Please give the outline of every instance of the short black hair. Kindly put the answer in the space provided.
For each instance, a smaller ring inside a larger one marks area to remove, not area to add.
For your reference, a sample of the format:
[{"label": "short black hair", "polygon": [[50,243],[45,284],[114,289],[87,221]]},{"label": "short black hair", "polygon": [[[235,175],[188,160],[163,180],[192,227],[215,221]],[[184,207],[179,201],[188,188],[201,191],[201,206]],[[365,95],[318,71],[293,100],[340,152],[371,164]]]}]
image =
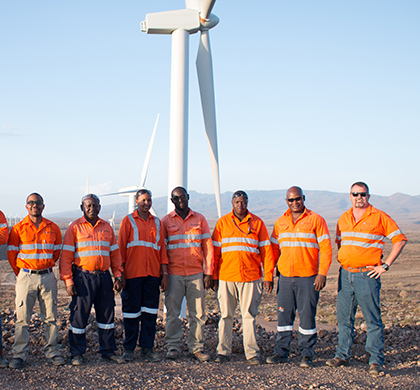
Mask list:
[{"label": "short black hair", "polygon": [[136,199],[141,195],[146,194],[146,193],[150,195],[151,198],[152,196],[152,192],[149,190],[145,189],[142,189],[138,190],[135,196],[135,200]]}]

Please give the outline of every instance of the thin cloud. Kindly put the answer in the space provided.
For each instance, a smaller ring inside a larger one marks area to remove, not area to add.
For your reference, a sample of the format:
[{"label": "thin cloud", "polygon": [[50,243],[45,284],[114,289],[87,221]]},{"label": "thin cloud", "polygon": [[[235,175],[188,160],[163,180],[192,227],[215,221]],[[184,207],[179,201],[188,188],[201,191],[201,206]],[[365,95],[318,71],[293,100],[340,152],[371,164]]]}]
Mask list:
[{"label": "thin cloud", "polygon": [[17,126],[12,125],[8,124],[4,124],[1,126],[4,130],[5,128],[5,131],[0,131],[0,136],[5,137],[17,137],[24,136],[24,134],[15,131],[21,129]]}]

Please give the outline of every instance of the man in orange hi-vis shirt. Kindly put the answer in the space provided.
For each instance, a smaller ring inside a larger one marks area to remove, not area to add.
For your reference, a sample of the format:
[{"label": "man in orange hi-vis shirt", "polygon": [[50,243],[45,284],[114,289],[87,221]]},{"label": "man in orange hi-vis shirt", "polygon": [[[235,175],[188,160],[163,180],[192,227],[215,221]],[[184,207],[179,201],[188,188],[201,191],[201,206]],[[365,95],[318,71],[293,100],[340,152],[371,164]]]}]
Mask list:
[{"label": "man in orange hi-vis shirt", "polygon": [[[110,224],[98,217],[101,209],[99,198],[93,194],[88,194],[82,197],[80,208],[84,215],[75,221],[68,227],[64,239],[63,248],[60,260],[60,276],[65,283],[67,292],[72,298],[69,308],[70,312],[69,344],[72,365],[77,366],[83,365],[83,355],[86,350],[86,329],[92,306],[95,307],[99,338],[99,351],[103,360],[110,362],[125,363],[123,358],[115,354],[116,346],[114,331],[114,309],[115,305],[114,290],[119,293],[123,287],[121,257],[114,232]],[[108,269],[111,268],[115,279],[113,283]]]},{"label": "man in orange hi-vis shirt", "polygon": [[36,193],[31,193],[26,200],[26,207],[28,214],[22,221],[12,227],[8,242],[8,259],[17,277],[16,282],[16,312],[17,318],[15,332],[15,341],[13,347],[13,358],[9,364],[10,368],[20,369],[27,357],[29,336],[28,328],[36,298],[39,302],[40,312],[44,323],[46,342],[44,350],[46,356],[53,365],[61,365],[65,363],[63,358],[59,355],[58,330],[56,323],[57,313],[57,282],[53,272],[53,268],[60,254],[62,240],[60,228],[56,224],[41,216],[45,206],[42,196]]},{"label": "man in orange hi-vis shirt", "polygon": [[264,268],[264,284],[271,293],[273,279],[274,259],[269,237],[265,224],[260,218],[248,211],[248,195],[243,191],[236,191],[232,197],[232,212],[220,218],[217,223],[213,233],[214,257],[214,270],[213,274],[214,288],[218,290],[217,295],[221,313],[219,325],[219,339],[216,362],[221,363],[230,360],[233,322],[236,307],[239,302],[242,317],[244,349],[248,364],[255,365],[261,364],[259,357],[259,349],[256,338],[256,318],[263,291],[262,274],[262,264]]},{"label": "man in orange hi-vis shirt", "polygon": [[319,297],[319,291],[323,289],[326,283],[326,276],[332,260],[332,250],[329,232],[326,222],[321,216],[306,208],[304,204],[305,196],[301,188],[295,186],[288,189],[286,193],[286,201],[289,208],[275,223],[271,238],[274,257],[278,261],[277,266],[279,273],[279,277],[277,293],[278,315],[277,335],[274,350],[275,355],[267,357],[266,362],[271,364],[288,362],[288,358],[296,311],[298,310],[300,319],[298,344],[302,357],[299,365],[303,368],[311,367],[314,354],[314,346],[317,340],[317,334],[315,318],[317,305]]},{"label": "man in orange hi-vis shirt", "polygon": [[[8,227],[6,218],[2,211],[0,211],[0,245],[2,245],[6,244],[8,239],[9,233],[9,229]],[[2,330],[2,319],[0,314],[0,368],[3,368],[8,367],[8,362],[3,356]]]},{"label": "man in orange hi-vis shirt", "polygon": [[178,358],[181,347],[182,329],[180,315],[182,302],[185,296],[187,301],[189,324],[188,346],[191,355],[196,359],[203,362],[209,360],[210,356],[203,352],[204,346],[203,328],[206,320],[205,309],[205,289],[211,288],[212,284],[213,262],[213,246],[209,227],[205,217],[189,208],[189,195],[184,187],[176,187],[171,194],[171,200],[176,209],[164,217],[162,223],[168,258],[168,288],[165,294],[165,304],[167,309],[166,320],[166,340],[168,351],[166,358],[174,360]]},{"label": "man in orange hi-vis shirt", "polygon": [[[123,263],[126,282],[124,289],[121,295],[125,334],[123,359],[131,362],[134,358],[134,351],[138,342],[141,349],[140,354],[141,358],[150,362],[160,361],[160,357],[153,352],[156,328],[156,323],[159,305],[160,284],[164,292],[168,286],[167,258],[162,226],[159,219],[149,212],[152,206],[152,195],[150,191],[145,189],[140,189],[136,194],[136,201],[137,209],[123,219],[120,227],[118,239]],[[139,333],[139,325],[141,321],[141,329]]]},{"label": "man in orange hi-vis shirt", "polygon": [[[327,360],[326,365],[332,367],[336,367],[348,364],[350,357],[350,350],[353,342],[355,314],[359,304],[367,326],[367,337],[365,349],[370,354],[369,365],[369,373],[376,376],[380,374],[384,360],[384,340],[380,304],[381,275],[388,270],[391,265],[398,257],[408,240],[391,217],[369,204],[369,188],[365,182],[356,182],[350,188],[350,199],[353,207],[344,213],[339,219],[337,225],[336,241],[338,248],[338,260],[341,265],[338,284],[337,307],[337,319],[339,330],[338,344],[334,358]],[[385,236],[392,241],[393,247],[386,260],[382,261]]]}]

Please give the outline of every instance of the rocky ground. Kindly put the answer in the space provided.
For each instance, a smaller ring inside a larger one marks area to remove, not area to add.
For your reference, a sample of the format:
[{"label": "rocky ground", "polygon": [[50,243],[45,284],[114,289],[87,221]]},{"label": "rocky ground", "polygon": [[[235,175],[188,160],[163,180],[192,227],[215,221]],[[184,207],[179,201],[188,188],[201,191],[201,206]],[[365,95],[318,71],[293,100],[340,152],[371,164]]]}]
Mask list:
[{"label": "rocky ground", "polygon": [[[289,364],[249,366],[243,354],[241,323],[235,320],[233,332],[232,361],[221,365],[213,362],[200,363],[190,358],[186,346],[188,324],[184,321],[184,349],[178,361],[165,361],[166,349],[164,343],[164,318],[160,317],[158,321],[155,349],[162,359],[161,363],[150,363],[140,360],[138,350],[133,362],[122,365],[101,362],[99,358],[96,325],[93,316],[87,331],[88,345],[85,367],[74,367],[69,364],[68,351],[68,299],[62,288],[59,297],[59,315],[58,322],[62,352],[67,364],[60,367],[49,366],[43,355],[42,322],[36,309],[31,322],[30,355],[22,370],[0,369],[0,389],[90,389],[97,388],[120,389],[262,389],[420,389],[420,268],[419,264],[420,234],[409,235],[410,242],[400,259],[382,279],[382,309],[385,328],[385,371],[378,377],[372,377],[367,372],[368,357],[365,352],[366,328],[362,315],[358,311],[356,321],[356,334],[350,366],[334,369],[325,366],[325,361],[333,356],[338,334],[336,329],[335,308],[337,264],[333,264],[326,288],[322,291],[318,308],[318,340],[313,369],[298,368],[297,333],[294,334]],[[11,279],[7,261],[0,261],[1,284],[0,289],[0,309],[3,319],[3,335],[5,355],[10,360],[14,333],[14,288],[6,282]],[[265,295],[260,308],[258,335],[262,359],[273,353],[276,323],[276,313],[275,292]],[[208,317],[205,329],[205,349],[214,359],[217,340],[218,307],[212,291],[206,297]],[[121,316],[117,314],[116,331],[118,353],[122,353],[123,330]]]}]

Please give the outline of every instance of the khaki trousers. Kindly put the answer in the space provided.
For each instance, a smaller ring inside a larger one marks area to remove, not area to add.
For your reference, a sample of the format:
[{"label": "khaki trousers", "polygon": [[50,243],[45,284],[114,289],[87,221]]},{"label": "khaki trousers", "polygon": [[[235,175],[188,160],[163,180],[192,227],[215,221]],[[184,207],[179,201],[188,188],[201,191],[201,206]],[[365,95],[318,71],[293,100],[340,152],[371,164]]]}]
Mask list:
[{"label": "khaki trousers", "polygon": [[250,282],[230,282],[219,280],[218,298],[221,315],[219,326],[219,340],[216,352],[220,355],[230,355],[231,351],[233,321],[237,304],[239,303],[242,318],[243,338],[244,349],[246,358],[250,359],[259,355],[259,349],[256,338],[256,317],[258,313],[258,309],[262,296],[262,285],[261,280]]},{"label": "khaki trousers", "polygon": [[165,305],[167,309],[166,318],[166,331],[165,340],[167,344],[167,349],[180,351],[182,340],[182,329],[180,315],[182,301],[184,296],[186,297],[189,324],[188,345],[190,353],[202,351],[204,346],[203,335],[203,327],[206,321],[205,310],[205,292],[203,280],[203,271],[201,273],[189,276],[172,275],[168,275],[168,288],[165,293]]},{"label": "khaki trousers", "polygon": [[26,360],[28,353],[29,332],[28,328],[36,299],[38,299],[41,317],[44,324],[44,329],[46,341],[44,348],[44,352],[47,358],[51,358],[59,354],[58,335],[58,329],[56,324],[57,312],[57,282],[53,272],[41,275],[27,273],[21,270],[17,276],[16,285],[16,311],[17,319],[15,329],[15,341],[13,347],[14,358],[19,358]]}]

